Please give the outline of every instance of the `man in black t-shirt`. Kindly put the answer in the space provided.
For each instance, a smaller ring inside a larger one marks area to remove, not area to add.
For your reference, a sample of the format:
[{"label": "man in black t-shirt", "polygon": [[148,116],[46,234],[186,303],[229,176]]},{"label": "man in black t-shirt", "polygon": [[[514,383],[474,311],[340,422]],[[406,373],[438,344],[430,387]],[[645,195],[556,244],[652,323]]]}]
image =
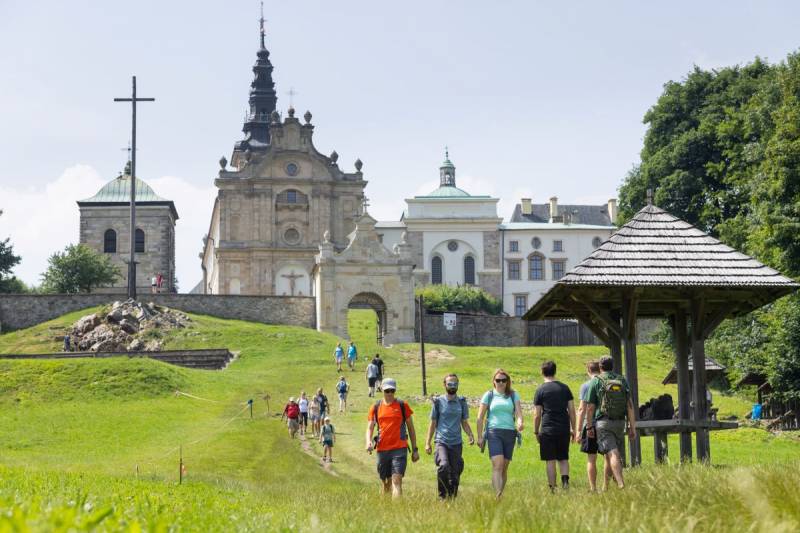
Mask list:
[{"label": "man in black t-shirt", "polygon": [[541,371],[545,381],[536,391],[534,399],[534,431],[540,446],[540,459],[546,462],[548,482],[552,492],[556,487],[556,461],[558,464],[561,476],[562,488],[566,490],[569,486],[569,448],[571,436],[575,430],[576,417],[572,393],[566,385],[555,380],[556,364],[552,361],[547,361],[542,364]]},{"label": "man in black t-shirt", "polygon": [[376,353],[371,363],[376,365],[378,369],[378,374],[376,382],[377,391],[381,391],[381,383],[383,378],[384,372],[384,361],[380,358],[380,354]]}]

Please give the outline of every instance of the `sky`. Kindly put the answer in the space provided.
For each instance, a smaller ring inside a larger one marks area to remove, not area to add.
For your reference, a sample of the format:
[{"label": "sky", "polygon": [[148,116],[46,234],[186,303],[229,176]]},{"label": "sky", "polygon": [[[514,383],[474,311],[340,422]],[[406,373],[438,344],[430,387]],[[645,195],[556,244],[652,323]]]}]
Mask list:
[{"label": "sky", "polygon": [[[312,111],[316,146],[323,154],[338,151],[340,168],[350,172],[357,157],[363,161],[371,214],[381,220],[398,220],[406,198],[435,189],[446,144],[457,170],[457,185],[472,193],[500,197],[499,215],[507,219],[521,196],[542,203],[554,195],[563,203],[602,203],[615,196],[623,177],[638,160],[645,129],[642,119],[670,80],[681,80],[695,65],[708,69],[746,63],[759,56],[776,63],[800,47],[797,30],[800,2],[726,1],[617,2],[459,1],[265,0],[267,36],[280,110],[288,108],[290,88],[298,114]],[[27,283],[38,283],[50,254],[78,241],[78,200],[91,196],[123,168],[130,135],[130,106],[112,100],[130,95],[131,76],[136,74],[139,95],[157,99],[139,106],[137,130],[137,174],[177,207],[177,273],[182,291],[191,289],[202,277],[198,257],[216,192],[213,182],[221,155],[229,157],[235,141],[239,140],[258,43],[258,0],[21,1],[0,0],[0,210],[0,240],[9,237],[22,262],[14,272]]]}]

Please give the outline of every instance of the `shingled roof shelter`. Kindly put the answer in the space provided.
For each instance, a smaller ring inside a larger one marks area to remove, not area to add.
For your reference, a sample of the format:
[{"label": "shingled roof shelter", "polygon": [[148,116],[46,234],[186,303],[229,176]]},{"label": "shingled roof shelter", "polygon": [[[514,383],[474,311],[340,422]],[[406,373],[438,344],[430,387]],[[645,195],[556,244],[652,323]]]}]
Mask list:
[{"label": "shingled roof shelter", "polygon": [[[702,461],[710,460],[708,430],[723,428],[722,422],[708,421],[706,399],[705,340],[725,318],[745,314],[797,289],[797,283],[754,259],[733,249],[688,223],[653,205],[647,205],[588,257],[559,280],[523,317],[528,320],[555,318],[577,318],[593,331],[610,349],[617,370],[622,370],[622,345],[624,345],[625,373],[630,385],[634,405],[639,406],[636,346],[636,317],[669,318],[675,342],[680,418],[670,425],[672,431],[680,433],[681,458],[686,461],[692,457],[691,432],[696,432],[697,458]],[[641,462],[639,436],[630,442],[630,462],[635,465]],[[691,387],[688,365],[690,350],[694,369]],[[641,433],[646,426],[668,421],[655,421],[638,424]],[[683,419],[689,411],[693,413],[693,420]],[[693,411],[689,404],[693,396],[696,400]],[[660,457],[656,438],[656,458]]]}]

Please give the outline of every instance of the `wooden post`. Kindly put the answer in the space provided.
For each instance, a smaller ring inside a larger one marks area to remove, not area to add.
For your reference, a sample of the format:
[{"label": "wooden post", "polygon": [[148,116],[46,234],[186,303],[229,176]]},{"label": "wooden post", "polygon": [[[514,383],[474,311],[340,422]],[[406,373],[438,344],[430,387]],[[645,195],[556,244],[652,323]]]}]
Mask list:
[{"label": "wooden post", "polygon": [[[637,300],[625,297],[623,301],[622,325],[625,361],[625,375],[629,385],[631,394],[631,401],[633,405],[634,416],[638,419],[638,408],[639,404],[638,391],[638,378],[636,344],[636,334]],[[638,466],[641,462],[641,455],[640,438],[638,434],[632,439],[630,439],[630,462],[631,466]]]},{"label": "wooden post", "polygon": [[[622,350],[621,339],[609,327],[607,334],[608,334],[610,353],[613,360],[614,372],[623,373]],[[627,466],[625,441],[623,439],[622,444],[622,448],[620,451],[620,455],[624,466]],[[613,310],[611,314],[613,320],[619,325],[620,314]]]},{"label": "wooden post", "polygon": [[659,464],[664,462],[668,455],[668,434],[665,432],[656,432],[653,434],[654,444],[654,450],[655,462]]},{"label": "wooden post", "polygon": [[[675,362],[677,371],[678,393],[678,403],[679,415],[681,419],[689,419],[690,408],[691,388],[689,380],[688,361],[689,353],[686,312],[682,309],[677,311],[672,322],[674,344],[675,342]],[[690,462],[692,458],[692,450],[691,433],[684,432],[680,434],[680,462]]]},{"label": "wooden post", "polygon": [[423,296],[419,295],[419,330],[420,352],[421,361],[422,381],[422,390],[423,396],[427,397],[426,370],[425,350],[424,339],[424,311]]},{"label": "wooden post", "polygon": [[695,299],[692,303],[692,356],[693,368],[692,372],[694,400],[693,419],[698,425],[695,429],[696,433],[696,446],[698,462],[709,462],[708,443],[708,429],[699,427],[699,422],[704,422],[707,418],[705,356],[703,328],[704,316],[704,301]]}]

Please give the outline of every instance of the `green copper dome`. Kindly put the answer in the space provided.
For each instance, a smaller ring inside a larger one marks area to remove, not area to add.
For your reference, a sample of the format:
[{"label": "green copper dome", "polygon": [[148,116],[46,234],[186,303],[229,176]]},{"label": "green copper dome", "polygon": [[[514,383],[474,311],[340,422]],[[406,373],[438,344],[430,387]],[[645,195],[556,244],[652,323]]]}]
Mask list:
[{"label": "green copper dome", "polygon": [[[80,203],[112,203],[121,202],[125,203],[130,202],[130,176],[126,174],[118,177],[108,183],[99,190],[93,197],[80,201]],[[169,201],[157,195],[150,186],[140,179],[136,177],[136,202],[167,202]]]},{"label": "green copper dome", "polygon": [[465,191],[454,186],[442,185],[435,190],[428,194],[423,196],[417,196],[417,198],[449,198],[466,197],[470,197],[471,195]]}]

